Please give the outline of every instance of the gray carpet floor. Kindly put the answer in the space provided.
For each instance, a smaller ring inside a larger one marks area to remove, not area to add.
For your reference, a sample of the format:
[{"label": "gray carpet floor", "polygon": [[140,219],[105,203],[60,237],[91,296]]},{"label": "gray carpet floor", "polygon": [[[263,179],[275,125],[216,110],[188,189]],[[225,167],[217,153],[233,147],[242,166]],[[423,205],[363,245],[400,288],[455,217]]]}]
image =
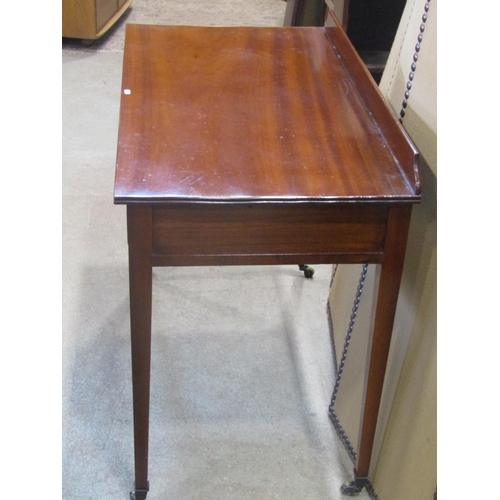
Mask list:
[{"label": "gray carpet floor", "polygon": [[[326,309],[332,266],[317,266],[313,281],[305,279],[295,266],[262,267],[182,268],[154,270],[152,382],[150,445],[150,500],[341,499],[340,485],[351,478],[353,464],[329,421],[327,410],[333,386],[334,372]],[[286,4],[281,0],[252,0],[244,2],[152,1],[136,0],[126,18],[104,39],[87,48],[72,40],[62,41],[63,190],[63,500],[128,499],[133,485],[133,449],[125,207],[113,205],[113,186],[119,106],[124,21],[166,24],[281,25]],[[364,491],[358,498],[370,498]]]}]

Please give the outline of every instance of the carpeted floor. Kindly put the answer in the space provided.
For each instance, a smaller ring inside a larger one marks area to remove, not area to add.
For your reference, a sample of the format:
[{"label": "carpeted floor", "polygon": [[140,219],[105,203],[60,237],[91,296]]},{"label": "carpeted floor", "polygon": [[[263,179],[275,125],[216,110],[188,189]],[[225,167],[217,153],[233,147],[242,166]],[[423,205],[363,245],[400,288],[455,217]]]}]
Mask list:
[{"label": "carpeted floor", "polygon": [[84,46],[80,40],[63,39],[63,49],[91,52],[100,51],[118,52],[123,51],[125,27],[126,23],[185,25],[230,26],[238,25],[245,26],[283,26],[286,2],[282,0],[214,0],[210,1],[194,0],[187,1],[177,0],[134,0],[131,6],[114,26],[102,37],[89,46]]},{"label": "carpeted floor", "polygon": [[[353,464],[331,424],[327,411],[335,378],[326,309],[332,266],[317,266],[314,280],[306,280],[295,266],[155,269],[153,292],[153,338],[150,447],[150,500],[340,500],[340,484],[351,479]],[[63,40],[62,68],[63,186],[63,500],[126,500],[133,485],[133,456],[126,223],[124,206],[113,206],[113,186],[120,94],[124,24],[128,22],[177,24],[281,26],[286,5],[282,0],[211,1],[136,0],[129,12],[107,36],[87,48],[75,40]],[[370,498],[363,490],[359,500]]]}]

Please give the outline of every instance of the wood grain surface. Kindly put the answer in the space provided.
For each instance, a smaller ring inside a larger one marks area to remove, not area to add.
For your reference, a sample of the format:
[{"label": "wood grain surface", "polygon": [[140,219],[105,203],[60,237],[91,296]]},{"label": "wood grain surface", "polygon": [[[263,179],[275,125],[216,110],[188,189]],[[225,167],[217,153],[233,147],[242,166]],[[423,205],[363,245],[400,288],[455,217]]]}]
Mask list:
[{"label": "wood grain surface", "polygon": [[362,199],[366,201],[418,201],[419,195],[415,180],[408,176],[416,161],[417,152],[407,137],[392,123],[395,132],[388,142],[383,132],[388,128],[379,121],[395,120],[378,95],[360,91],[358,79],[352,77],[343,58],[335,49],[324,28],[252,28],[127,25],[115,185],[115,203],[182,201],[293,201],[300,200],[341,201]]},{"label": "wood grain surface", "polygon": [[244,257],[251,256],[253,263],[259,255],[259,262],[277,264],[286,262],[286,255],[294,263],[301,262],[301,258],[310,263],[333,262],[339,254],[344,261],[350,257],[357,261],[378,261],[383,252],[388,212],[387,204],[358,204],[274,203],[249,204],[245,203],[199,203],[180,202],[153,205],[153,256],[161,256],[167,265],[181,265],[188,260],[190,264],[215,262],[219,265],[236,262],[245,263]]}]

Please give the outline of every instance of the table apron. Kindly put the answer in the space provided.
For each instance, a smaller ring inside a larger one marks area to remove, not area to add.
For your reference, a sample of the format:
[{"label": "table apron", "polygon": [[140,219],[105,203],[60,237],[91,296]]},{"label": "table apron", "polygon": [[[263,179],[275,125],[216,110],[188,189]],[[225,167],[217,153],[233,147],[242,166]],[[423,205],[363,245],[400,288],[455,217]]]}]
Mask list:
[{"label": "table apron", "polygon": [[314,263],[382,263],[389,207],[383,204],[367,204],[363,206],[351,204],[285,204],[269,203],[253,204],[249,203],[223,204],[172,203],[163,205],[152,205],[152,262],[154,266],[229,265],[247,265]]}]

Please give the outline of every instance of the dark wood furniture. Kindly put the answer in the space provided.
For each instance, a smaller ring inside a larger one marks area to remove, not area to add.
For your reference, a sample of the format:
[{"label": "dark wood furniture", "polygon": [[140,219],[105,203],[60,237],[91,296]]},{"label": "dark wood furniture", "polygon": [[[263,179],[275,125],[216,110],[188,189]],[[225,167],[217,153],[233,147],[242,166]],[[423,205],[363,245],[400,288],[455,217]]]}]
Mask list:
[{"label": "dark wood furniture", "polygon": [[325,18],[326,5],[324,0],[286,0],[286,6],[283,26],[323,26]]},{"label": "dark wood furniture", "polygon": [[375,2],[371,0],[287,0],[284,21],[284,26],[322,26],[325,22],[325,10],[328,15],[327,5],[337,17],[351,42],[377,83],[380,82],[400,21],[407,0],[379,0]]},{"label": "dark wood furniture", "polygon": [[301,28],[191,27],[128,25],[126,32],[114,202],[127,205],[136,487],[131,498],[145,498],[148,490],[148,446],[152,281],[152,266],[311,264],[318,263],[378,263],[378,296],[364,400],[361,435],[353,487],[359,489],[366,485],[405,251],[412,204],[420,200],[416,150],[340,27]]},{"label": "dark wood furniture", "polygon": [[344,0],[346,12],[343,24],[348,37],[377,83],[380,82],[405,6],[407,0],[379,0],[375,2],[368,0]]}]

